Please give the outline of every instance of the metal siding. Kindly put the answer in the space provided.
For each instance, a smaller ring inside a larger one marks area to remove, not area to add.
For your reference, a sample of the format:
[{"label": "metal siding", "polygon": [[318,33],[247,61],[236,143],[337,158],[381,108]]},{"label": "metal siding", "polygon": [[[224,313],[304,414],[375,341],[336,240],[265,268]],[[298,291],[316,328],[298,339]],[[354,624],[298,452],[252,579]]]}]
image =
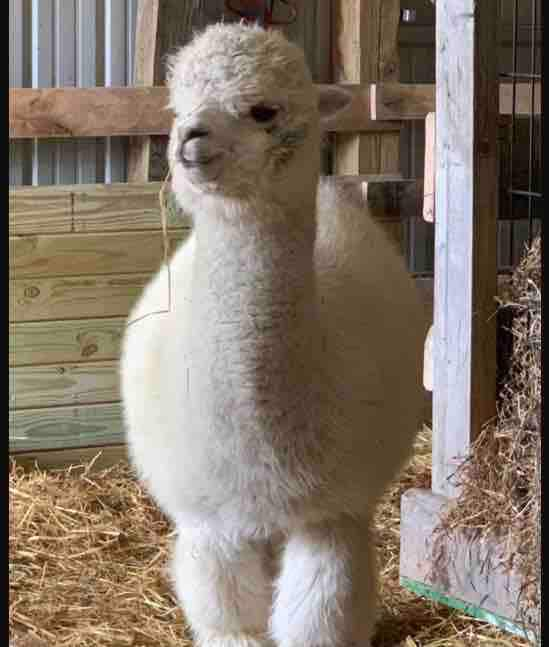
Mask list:
[{"label": "metal siding", "polygon": [[[105,0],[105,14],[104,18],[105,32],[105,86],[126,86],[127,57],[126,42],[126,29],[127,7],[126,2],[119,0]],[[126,173],[126,141],[116,137],[105,138],[105,183],[120,182],[125,181]]]},{"label": "metal siding", "polygon": [[[137,0],[9,0],[9,87],[62,87],[67,86],[90,87],[105,85],[125,86],[131,81],[133,74],[133,58]],[[9,178],[10,185],[32,184],[36,185],[125,181],[126,175],[126,142],[124,138],[104,138],[67,141],[10,141]]]},{"label": "metal siding", "polygon": [[[55,86],[54,71],[54,0],[32,0],[31,27],[31,38],[32,56],[31,61],[32,87],[38,88]],[[49,185],[55,183],[55,171],[57,156],[57,151],[55,143],[48,141],[40,141],[36,139],[33,141],[32,174],[32,185]]]},{"label": "metal siding", "polygon": [[[56,87],[76,86],[76,0],[55,0],[54,7],[54,74]],[[56,145],[56,153],[54,177],[54,184],[75,184],[77,175],[76,170],[77,161],[75,140],[59,141]]]},{"label": "metal siding", "polygon": [[[97,83],[96,73],[97,61],[97,3],[93,0],[76,0],[76,86],[81,87],[94,87]],[[101,144],[97,139],[79,139],[77,146],[76,183],[91,183],[103,181],[103,172],[98,173],[98,148]]]},{"label": "metal siding", "polygon": [[[9,87],[23,87],[23,4],[22,0],[9,0]],[[10,141],[9,146],[9,185],[19,185],[23,183],[23,155],[24,151],[21,142],[14,141]]]}]

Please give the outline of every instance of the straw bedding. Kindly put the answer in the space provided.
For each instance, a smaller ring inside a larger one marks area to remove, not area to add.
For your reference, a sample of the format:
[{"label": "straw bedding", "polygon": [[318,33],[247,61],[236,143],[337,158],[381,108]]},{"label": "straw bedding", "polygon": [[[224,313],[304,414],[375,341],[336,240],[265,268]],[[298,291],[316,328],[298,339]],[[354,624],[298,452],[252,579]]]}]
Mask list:
[{"label": "straw bedding", "polygon": [[516,269],[500,302],[500,306],[509,321],[512,342],[510,357],[503,362],[506,370],[501,382],[497,419],[485,428],[473,446],[470,457],[456,473],[455,478],[461,489],[461,496],[449,511],[439,530],[447,532],[457,528],[464,529],[477,534],[479,539],[489,535],[497,537],[506,548],[501,558],[503,566],[520,572],[524,584],[519,601],[519,615],[535,631],[541,627],[541,408],[541,344],[542,326],[541,303],[542,276],[541,269],[541,238],[537,237]]},{"label": "straw bedding", "polygon": [[[170,527],[136,482],[129,467],[123,463],[98,473],[89,465],[57,472],[34,470],[26,473],[13,462],[10,469],[9,552],[10,587],[9,610],[10,637],[14,647],[154,647],[191,647],[192,642],[171,590],[167,566],[172,536]],[[401,644],[407,647],[457,647],[489,645],[522,645],[520,641],[491,627],[462,616],[457,612],[419,598],[401,588],[398,583],[400,495],[409,487],[430,487],[430,431],[426,428],[419,435],[415,455],[399,481],[382,501],[376,520],[379,551],[383,566],[381,611],[375,647],[383,647]]]}]

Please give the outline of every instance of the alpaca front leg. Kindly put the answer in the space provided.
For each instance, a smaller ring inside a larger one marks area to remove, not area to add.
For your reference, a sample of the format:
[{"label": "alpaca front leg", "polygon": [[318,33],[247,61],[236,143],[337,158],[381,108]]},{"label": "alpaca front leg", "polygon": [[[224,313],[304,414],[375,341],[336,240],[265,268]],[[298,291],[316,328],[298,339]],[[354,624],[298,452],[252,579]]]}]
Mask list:
[{"label": "alpaca front leg", "polygon": [[204,647],[266,647],[272,644],[267,636],[268,622],[272,600],[272,569],[266,544],[229,538],[208,528],[179,531],[173,563],[176,593],[199,646]]},{"label": "alpaca front leg", "polygon": [[375,618],[376,572],[372,542],[367,523],[358,523],[348,518],[337,521],[302,527],[291,534],[284,551],[281,573],[276,585],[276,596],[270,624],[271,633],[278,647],[368,647]]}]

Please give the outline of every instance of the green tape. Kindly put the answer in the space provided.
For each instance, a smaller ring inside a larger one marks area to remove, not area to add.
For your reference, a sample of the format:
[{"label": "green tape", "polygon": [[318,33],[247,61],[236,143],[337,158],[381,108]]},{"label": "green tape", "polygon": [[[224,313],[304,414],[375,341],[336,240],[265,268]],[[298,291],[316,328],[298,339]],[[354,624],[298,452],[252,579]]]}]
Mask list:
[{"label": "green tape", "polygon": [[401,576],[400,581],[401,586],[420,596],[430,599],[436,602],[463,612],[473,618],[484,621],[512,634],[518,636],[531,642],[536,643],[536,637],[534,632],[521,626],[507,618],[459,599],[450,597],[431,588],[426,584]]}]

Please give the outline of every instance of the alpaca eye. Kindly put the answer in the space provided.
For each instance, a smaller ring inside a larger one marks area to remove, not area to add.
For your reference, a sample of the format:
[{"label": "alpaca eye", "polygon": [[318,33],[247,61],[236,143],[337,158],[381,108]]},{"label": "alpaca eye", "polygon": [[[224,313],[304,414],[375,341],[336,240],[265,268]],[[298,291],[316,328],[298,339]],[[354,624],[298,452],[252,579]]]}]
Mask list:
[{"label": "alpaca eye", "polygon": [[266,123],[272,121],[276,116],[278,112],[278,108],[273,107],[264,105],[256,105],[251,108],[250,113],[251,117],[258,123]]}]

